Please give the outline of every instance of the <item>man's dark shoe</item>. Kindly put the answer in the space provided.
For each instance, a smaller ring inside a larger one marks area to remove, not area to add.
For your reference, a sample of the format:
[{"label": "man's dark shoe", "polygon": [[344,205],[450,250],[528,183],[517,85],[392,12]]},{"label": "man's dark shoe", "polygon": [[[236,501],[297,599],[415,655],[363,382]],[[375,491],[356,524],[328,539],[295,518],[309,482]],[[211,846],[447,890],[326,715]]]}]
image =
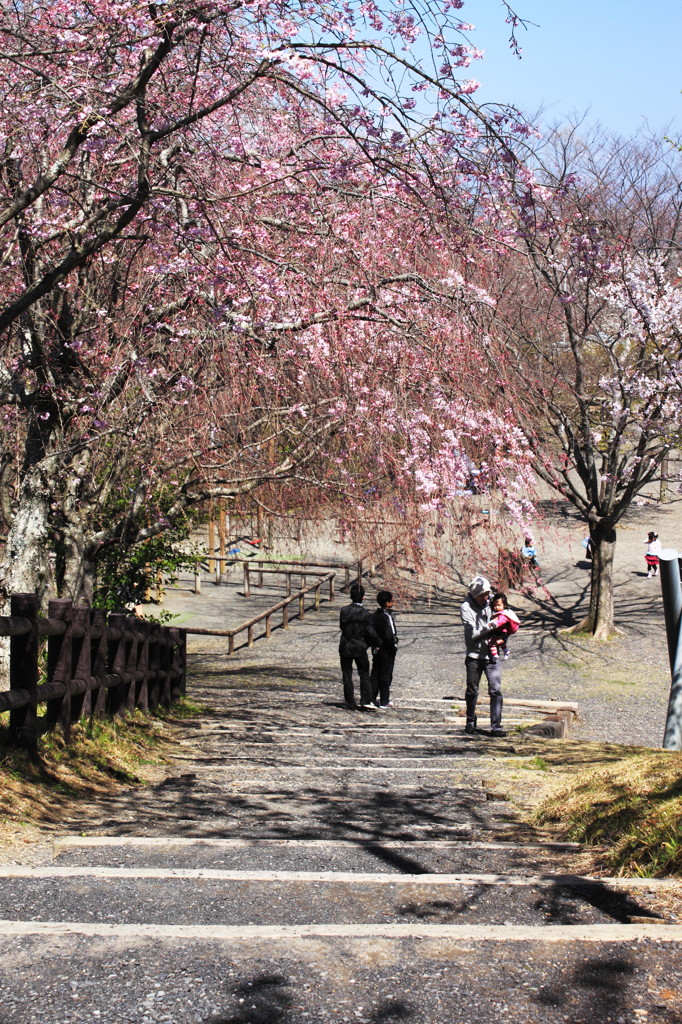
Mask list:
[{"label": "man's dark shoe", "polygon": [[464,730],[465,734],[474,734],[477,732],[476,725],[471,723],[467,723]]},{"label": "man's dark shoe", "polygon": [[346,702],[345,704],[346,708],[350,710],[355,711],[359,710],[358,705],[355,703]]}]

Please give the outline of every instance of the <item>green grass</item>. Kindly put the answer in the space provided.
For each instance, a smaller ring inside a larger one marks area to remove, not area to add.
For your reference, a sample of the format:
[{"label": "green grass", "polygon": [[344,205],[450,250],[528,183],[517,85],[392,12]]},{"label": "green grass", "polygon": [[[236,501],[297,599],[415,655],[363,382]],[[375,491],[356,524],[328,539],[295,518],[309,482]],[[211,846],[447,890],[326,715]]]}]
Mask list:
[{"label": "green grass", "polygon": [[201,704],[186,696],[183,696],[168,709],[158,708],[157,713],[160,717],[165,718],[185,720],[201,716],[207,712],[206,706]]},{"label": "green grass", "polygon": [[549,771],[550,767],[546,759],[541,756],[536,755],[527,762],[520,765],[520,768],[533,770]]}]

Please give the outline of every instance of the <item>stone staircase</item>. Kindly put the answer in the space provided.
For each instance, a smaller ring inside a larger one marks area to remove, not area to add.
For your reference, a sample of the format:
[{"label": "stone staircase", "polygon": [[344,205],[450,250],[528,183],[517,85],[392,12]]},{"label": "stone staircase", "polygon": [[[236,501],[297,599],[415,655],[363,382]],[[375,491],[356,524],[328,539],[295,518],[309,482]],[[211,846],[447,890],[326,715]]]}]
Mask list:
[{"label": "stone staircase", "polygon": [[74,820],[71,835],[59,837],[42,864],[0,864],[2,1024],[196,1024],[307,1024],[313,1022],[464,1024],[487,1022],[681,1022],[681,926],[675,884],[642,879],[593,879],[575,873],[576,845],[543,842],[491,782],[502,757],[514,755],[514,738],[466,737],[449,701],[412,699],[385,713],[351,713],[321,693],[227,688],[210,715],[185,723],[174,775],[150,792],[127,792],[101,805],[98,819]]}]

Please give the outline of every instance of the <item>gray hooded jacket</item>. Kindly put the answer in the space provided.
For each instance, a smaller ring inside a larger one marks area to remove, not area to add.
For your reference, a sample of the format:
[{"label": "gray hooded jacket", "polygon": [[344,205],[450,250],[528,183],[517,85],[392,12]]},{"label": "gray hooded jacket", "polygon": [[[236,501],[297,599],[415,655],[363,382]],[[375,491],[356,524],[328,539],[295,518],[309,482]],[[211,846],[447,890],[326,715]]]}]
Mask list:
[{"label": "gray hooded jacket", "polygon": [[466,651],[466,660],[475,659],[490,659],[486,639],[496,628],[491,622],[493,614],[489,603],[481,608],[469,594],[460,608],[461,618],[464,628]]}]

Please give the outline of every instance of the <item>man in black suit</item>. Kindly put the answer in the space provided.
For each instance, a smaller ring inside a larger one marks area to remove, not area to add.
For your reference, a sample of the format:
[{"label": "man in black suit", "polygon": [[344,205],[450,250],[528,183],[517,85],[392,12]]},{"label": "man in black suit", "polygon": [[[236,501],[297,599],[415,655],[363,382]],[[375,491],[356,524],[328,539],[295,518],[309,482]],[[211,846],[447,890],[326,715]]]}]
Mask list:
[{"label": "man in black suit", "polygon": [[354,661],[357,667],[360,680],[360,705],[363,710],[375,711],[367,650],[370,645],[374,650],[379,644],[379,639],[374,629],[370,612],[363,607],[364,589],[361,584],[357,583],[350,587],[351,604],[341,609],[340,618],[341,635],[339,649],[345,700],[348,707],[354,710],[358,708],[355,701],[352,674]]},{"label": "man in black suit", "polygon": [[379,607],[374,613],[372,617],[373,624],[380,641],[378,649],[374,652],[371,676],[374,700],[382,709],[391,706],[390,694],[394,665],[398,643],[398,639],[393,612],[393,596],[391,592],[382,589],[377,595],[377,600]]}]

